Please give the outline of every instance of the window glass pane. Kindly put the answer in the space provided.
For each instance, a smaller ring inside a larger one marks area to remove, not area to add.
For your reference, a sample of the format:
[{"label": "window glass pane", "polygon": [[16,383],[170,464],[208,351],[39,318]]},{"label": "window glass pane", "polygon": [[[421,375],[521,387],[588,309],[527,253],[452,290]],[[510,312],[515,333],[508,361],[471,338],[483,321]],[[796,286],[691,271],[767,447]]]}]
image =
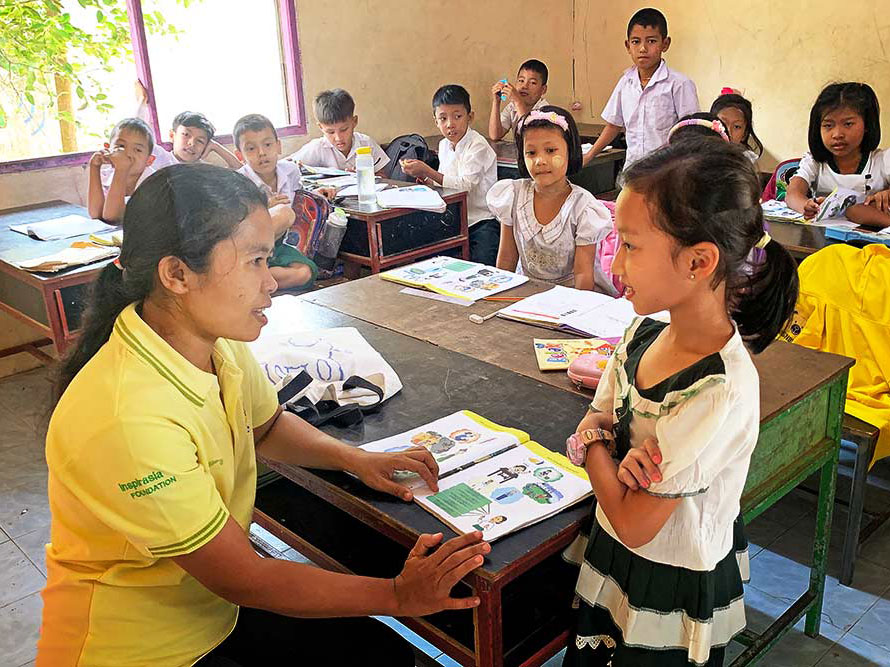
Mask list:
[{"label": "window glass pane", "polygon": [[[27,26],[43,21],[62,28],[65,14],[70,17],[70,25],[86,33],[88,45],[75,39],[62,40],[65,46],[62,56],[77,72],[87,99],[77,96],[77,85],[68,77],[55,78],[50,74],[43,85],[38,79],[28,90],[26,70],[15,73],[0,68],[0,98],[5,124],[0,123],[0,161],[6,161],[98,150],[107,139],[110,130],[119,119],[135,114],[136,108],[134,88],[136,73],[132,55],[126,11],[122,1],[119,8],[102,6],[100,23],[96,6],[81,7],[77,0],[63,0],[62,16],[51,17],[43,3],[30,3],[39,16],[34,22],[20,22],[2,40],[18,40],[17,58],[26,58],[29,65],[46,73],[51,71],[48,61],[59,52],[51,52],[38,33],[29,31]],[[69,116],[59,117],[59,94],[67,89],[70,95]],[[113,54],[106,62],[102,56]]]},{"label": "window glass pane", "polygon": [[237,119],[248,113],[260,113],[268,117],[277,128],[288,125],[287,105],[280,44],[280,31],[275,0],[206,0],[189,2],[187,8],[178,0],[143,0],[142,5],[147,24],[155,11],[176,28],[178,35],[148,34],[149,56],[160,128],[166,141],[173,118],[183,110],[200,111],[216,126],[218,134],[230,134]]}]

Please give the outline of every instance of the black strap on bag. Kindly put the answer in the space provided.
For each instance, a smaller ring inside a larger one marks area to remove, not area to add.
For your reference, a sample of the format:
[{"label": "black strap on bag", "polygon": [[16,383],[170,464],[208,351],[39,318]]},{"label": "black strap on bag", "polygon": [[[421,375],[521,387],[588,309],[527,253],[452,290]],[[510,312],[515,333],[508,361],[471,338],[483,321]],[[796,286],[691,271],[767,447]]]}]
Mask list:
[{"label": "black strap on bag", "polygon": [[313,379],[307,372],[302,371],[278,392],[278,402],[288,410],[313,425],[320,426],[329,423],[342,427],[352,426],[361,422],[365,415],[377,410],[382,402],[384,394],[380,387],[359,376],[350,376],[343,384],[343,390],[361,388],[371,391],[379,397],[372,405],[364,406],[354,403],[339,405],[336,401],[323,400],[314,405],[307,397],[291,400],[312,383]]}]

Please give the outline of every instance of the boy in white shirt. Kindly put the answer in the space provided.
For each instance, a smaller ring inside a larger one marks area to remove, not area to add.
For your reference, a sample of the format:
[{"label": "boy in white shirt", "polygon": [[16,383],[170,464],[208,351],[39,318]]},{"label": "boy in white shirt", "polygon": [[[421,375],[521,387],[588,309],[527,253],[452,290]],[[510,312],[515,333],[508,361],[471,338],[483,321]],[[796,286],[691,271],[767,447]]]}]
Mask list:
[{"label": "boy in white shirt", "polygon": [[322,130],[323,136],[310,141],[293,154],[290,159],[308,166],[333,168],[350,171],[355,171],[356,150],[361,147],[371,146],[375,172],[380,176],[384,176],[384,168],[389,164],[390,159],[379,145],[368,135],[355,131],[358,121],[354,100],[348,92],[340,88],[321,92],[315,97],[314,108],[318,126]]},{"label": "boy in white shirt", "polygon": [[486,195],[497,179],[497,158],[495,152],[481,134],[469,127],[473,119],[469,94],[463,86],[450,84],[437,89],[432,102],[435,121],[444,138],[440,142],[438,150],[441,171],[436,171],[422,161],[410,159],[402,160],[401,167],[405,173],[429,185],[435,185],[467,191],[467,212],[471,260],[492,266],[496,264],[500,235],[500,223],[492,218],[486,202]]},{"label": "boy in white shirt", "polygon": [[268,118],[259,114],[250,114],[239,119],[236,123],[233,134],[237,157],[245,163],[238,171],[267,193],[269,210],[275,229],[276,242],[273,255],[269,262],[270,270],[280,289],[302,287],[312,282],[318,272],[315,264],[297,249],[282,242],[296,217],[292,206],[294,194],[302,188],[298,164],[279,159],[281,152],[281,145],[274,126]]},{"label": "boy in white shirt", "polygon": [[606,127],[591,149],[582,157],[585,165],[611,143],[621,131],[625,131],[627,146],[625,165],[630,165],[665,144],[671,127],[682,117],[699,111],[699,103],[695,84],[687,77],[669,68],[661,56],[671,45],[666,19],[660,11],[646,7],[636,12],[629,21],[625,46],[635,65],[623,73],[601,115],[606,122]]},{"label": "boy in white shirt", "polygon": [[103,149],[93,154],[89,162],[88,199],[88,210],[91,218],[100,219],[112,224],[121,222],[127,201],[139,185],[154,172],[152,151],[154,147],[154,138],[151,130],[145,122],[138,118],[128,118],[119,122],[113,129],[108,143],[105,143]]},{"label": "boy in white shirt", "polygon": [[[509,131],[514,130],[519,119],[530,111],[550,104],[543,96],[547,89],[548,69],[542,61],[535,59],[526,60],[520,67],[515,85],[501,81],[495,83],[492,88],[492,105],[489,123],[489,137],[494,141],[501,140]],[[502,94],[510,102],[501,110]]]}]

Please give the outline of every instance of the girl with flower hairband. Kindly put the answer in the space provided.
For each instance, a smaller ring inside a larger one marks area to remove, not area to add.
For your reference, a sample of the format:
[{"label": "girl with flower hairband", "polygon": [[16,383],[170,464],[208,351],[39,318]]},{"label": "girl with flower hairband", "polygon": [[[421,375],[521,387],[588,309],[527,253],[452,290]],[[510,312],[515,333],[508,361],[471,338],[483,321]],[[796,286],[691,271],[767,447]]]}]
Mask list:
[{"label": "girl with flower hairband", "polygon": [[725,124],[714,114],[703,112],[699,112],[682,117],[668,132],[668,144],[691,137],[707,136],[711,137],[718,136],[728,143],[731,143],[729,132]]},{"label": "girl with flower hairband", "polygon": [[569,182],[566,177],[580,170],[582,163],[581,143],[575,121],[567,111],[555,106],[546,106],[526,114],[518,123],[516,135],[520,179],[498,181],[489,191],[487,198],[488,207],[501,224],[501,234],[496,267],[556,284],[617,295],[617,291],[602,267],[597,246],[613,232],[609,210],[589,192]]}]

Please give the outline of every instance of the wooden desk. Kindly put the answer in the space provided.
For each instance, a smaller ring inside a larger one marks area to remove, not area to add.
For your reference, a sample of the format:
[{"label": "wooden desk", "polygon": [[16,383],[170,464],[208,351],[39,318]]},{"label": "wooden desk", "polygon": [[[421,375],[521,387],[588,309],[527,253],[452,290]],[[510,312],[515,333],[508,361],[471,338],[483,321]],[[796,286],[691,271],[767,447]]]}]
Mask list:
[{"label": "wooden desk", "polygon": [[824,228],[811,225],[803,225],[785,222],[768,221],[770,235],[790,252],[796,259],[801,260],[830,244],[830,240],[826,239]]},{"label": "wooden desk", "polygon": [[52,361],[51,357],[38,348],[54,343],[59,356],[64,353],[79,326],[85,289],[109,260],[55,273],[32,273],[19,268],[15,263],[53,253],[68,247],[76,240],[86,240],[88,235],[52,241],[39,241],[9,229],[9,225],[40,221],[71,214],[89,215],[83,207],[60,201],[50,201],[44,203],[0,211],[0,309],[40,331],[46,338],[0,351],[0,357],[23,352],[29,353],[45,362]]},{"label": "wooden desk", "polygon": [[[462,259],[469,259],[469,244],[467,210],[467,192],[445,188],[436,188],[448,206],[443,214],[402,208],[394,209],[381,208],[376,204],[359,204],[357,197],[347,197],[340,205],[348,215],[347,230],[340,247],[339,257],[347,264],[347,275],[357,276],[359,267],[365,266],[375,273],[453,248],[459,248]],[[413,185],[397,181],[383,181],[398,186]]]},{"label": "wooden desk", "polygon": [[[836,468],[848,370],[854,360],[778,342],[753,359],[760,375],[761,429],[741,503],[745,521],[751,521],[814,472],[820,472],[820,491],[809,589],[760,636],[747,631],[739,639],[750,646],[732,665],[753,664],[806,613],[806,633],[814,637],[818,635],[836,478]],[[577,395],[584,394],[570,385],[563,373],[541,373],[535,365],[531,339],[535,337],[571,337],[541,328],[494,318],[479,326],[468,321],[470,311],[484,316],[504,306],[494,302],[481,302],[467,308],[437,301],[399,294],[400,286],[371,277],[308,294],[304,298],[314,303],[428,342],[445,349],[479,359],[524,377]],[[503,294],[527,295],[549,288],[546,283],[533,281]]]},{"label": "wooden desk", "polygon": [[[472,589],[482,602],[473,612],[446,612],[423,618],[399,619],[464,665],[540,664],[567,642],[576,570],[562,561],[561,552],[572,540],[590,510],[589,503],[582,503],[551,518],[495,541],[483,565],[464,579],[455,595],[465,595]],[[498,423],[527,430],[543,445],[557,452],[584,413],[588,400],[471,358],[292,297],[286,312],[287,321],[299,322],[299,328],[354,326],[392,364],[405,388],[355,429],[324,429],[347,442],[358,444],[398,433],[461,409],[469,408]],[[455,533],[415,503],[407,503],[369,489],[345,473],[310,470],[263,461],[288,479],[258,488],[255,521],[322,567],[371,576],[395,577],[420,533],[444,532],[448,538]],[[271,327],[279,328],[278,298],[268,313]]]}]

